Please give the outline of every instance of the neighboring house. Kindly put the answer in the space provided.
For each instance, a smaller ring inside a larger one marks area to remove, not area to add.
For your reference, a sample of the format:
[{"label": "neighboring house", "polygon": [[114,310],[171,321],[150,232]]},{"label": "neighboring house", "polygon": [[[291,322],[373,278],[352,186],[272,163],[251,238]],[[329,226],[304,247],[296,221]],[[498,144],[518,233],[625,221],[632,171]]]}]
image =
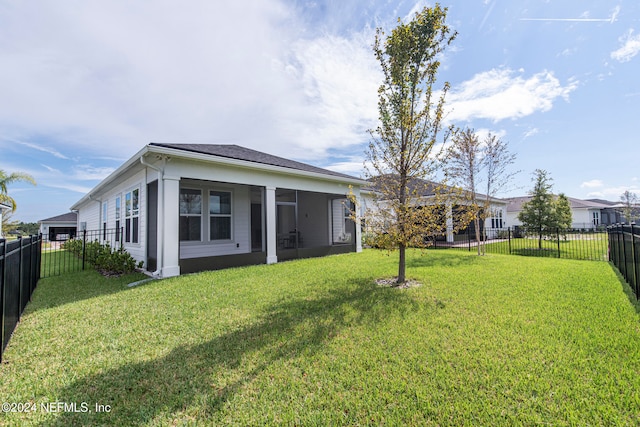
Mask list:
[{"label": "neighboring house", "polygon": [[39,227],[39,231],[45,240],[52,241],[64,241],[76,237],[77,231],[77,212],[69,212],[59,215],[38,221]]},{"label": "neighboring house", "polygon": [[[475,227],[472,221],[467,227],[455,232],[452,219],[454,210],[459,209],[464,209],[464,200],[453,200],[443,206],[446,218],[446,223],[443,227],[446,231],[443,236],[436,236],[437,240],[441,239],[451,243],[460,240],[475,239]],[[506,201],[498,198],[490,198],[489,201],[491,211],[484,224],[479,225],[484,230],[488,238],[496,238],[501,230],[506,230]],[[436,197],[436,190],[439,184],[431,181],[419,180],[416,179],[414,183],[409,184],[411,192],[415,192],[419,199],[418,205],[430,205],[443,202],[435,200],[442,197]],[[378,207],[375,202],[376,192],[375,178],[369,181],[369,185],[361,190],[361,201],[360,214],[365,220],[365,225],[367,215],[374,214]],[[486,195],[478,193],[477,197],[479,201],[485,201]],[[384,205],[384,200],[378,200],[379,205]],[[456,192],[451,191],[452,194]]]},{"label": "neighboring house", "polygon": [[2,229],[3,217],[5,213],[5,211],[9,211],[13,208],[12,207],[6,204],[2,203],[0,203],[0,238],[4,238],[4,234]]},{"label": "neighboring house", "polygon": [[[568,197],[571,209],[572,217],[572,228],[581,229],[591,229],[606,225],[611,223],[613,213],[610,205],[598,201],[584,200]],[[506,198],[508,202],[507,209],[507,223],[509,227],[521,226],[522,224],[518,217],[518,215],[522,209],[523,204],[531,200],[531,196],[518,197]]]},{"label": "neighboring house", "polygon": [[98,185],[72,207],[78,214],[77,223],[80,230],[124,228],[124,248],[150,272],[157,276],[168,277],[186,273],[241,265],[271,263],[296,258],[322,256],[328,254],[361,251],[360,224],[350,220],[345,205],[350,188],[358,198],[365,181],[346,175],[234,145],[184,144],[163,144],[151,143],[143,148]]}]

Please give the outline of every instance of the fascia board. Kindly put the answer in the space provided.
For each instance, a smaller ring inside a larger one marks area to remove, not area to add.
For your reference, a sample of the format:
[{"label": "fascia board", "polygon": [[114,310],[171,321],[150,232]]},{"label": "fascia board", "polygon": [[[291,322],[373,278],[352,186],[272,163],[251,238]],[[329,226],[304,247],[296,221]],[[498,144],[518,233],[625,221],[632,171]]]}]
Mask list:
[{"label": "fascia board", "polygon": [[159,154],[195,160],[210,163],[226,165],[242,168],[281,174],[318,179],[326,181],[351,184],[355,186],[359,186],[368,185],[367,181],[356,178],[348,178],[329,175],[314,172],[298,170],[279,166],[270,165],[243,160],[214,156],[207,154],[191,152],[167,147],[149,146],[147,151]]}]

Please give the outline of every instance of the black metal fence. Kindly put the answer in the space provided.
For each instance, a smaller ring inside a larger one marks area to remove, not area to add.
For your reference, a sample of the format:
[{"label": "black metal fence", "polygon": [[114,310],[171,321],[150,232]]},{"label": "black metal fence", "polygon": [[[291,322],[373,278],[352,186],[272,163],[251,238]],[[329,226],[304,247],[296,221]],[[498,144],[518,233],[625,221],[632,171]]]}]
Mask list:
[{"label": "black metal fence", "polygon": [[640,298],[640,228],[633,223],[629,225],[619,224],[608,227],[609,247],[609,260],[614,264],[630,286],[637,298]]},{"label": "black metal fence", "polygon": [[[512,228],[494,229],[483,229],[481,235],[482,249],[486,253],[504,254],[586,260],[593,260],[604,261],[608,260],[607,234],[605,230],[587,229],[557,229],[542,231],[517,227]],[[471,251],[478,251],[478,243],[474,231],[456,234],[450,237],[448,242],[444,236],[431,240],[432,248],[450,248]]]},{"label": "black metal fence", "polygon": [[41,274],[41,250],[42,236],[32,236],[11,241],[0,239],[0,308],[1,320],[0,333],[2,340],[0,351],[0,362],[2,359],[2,355],[17,324],[23,311],[30,299],[32,294],[35,289]]},{"label": "black metal fence", "polygon": [[80,271],[92,265],[98,252],[103,245],[107,244],[112,248],[116,249],[122,247],[123,233],[122,227],[121,229],[83,230],[78,232],[77,236],[73,239],[61,241],[51,241],[47,239],[43,240],[42,245],[42,271],[41,278],[57,276],[70,272]]}]

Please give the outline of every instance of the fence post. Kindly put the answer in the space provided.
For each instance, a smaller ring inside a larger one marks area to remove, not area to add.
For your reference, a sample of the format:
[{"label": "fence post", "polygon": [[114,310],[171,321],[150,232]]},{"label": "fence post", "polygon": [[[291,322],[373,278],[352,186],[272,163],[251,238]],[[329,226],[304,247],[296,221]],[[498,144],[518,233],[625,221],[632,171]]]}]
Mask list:
[{"label": "fence post", "polygon": [[559,231],[559,227],[556,227],[557,246],[558,248],[558,258],[562,257],[561,256],[560,238]]},{"label": "fence post", "polygon": [[19,256],[18,279],[18,316],[20,317],[22,313],[22,304],[23,282],[24,278],[23,277],[23,237],[19,236]]},{"label": "fence post", "polygon": [[7,243],[6,239],[0,239],[0,243],[2,246],[2,262],[0,270],[0,362],[2,361],[2,357],[4,349],[5,313],[5,300],[6,278],[6,265],[7,247]]},{"label": "fence post", "polygon": [[634,271],[634,291],[636,295],[637,299],[639,294],[640,288],[638,282],[638,264],[635,251],[635,235],[634,228],[635,222],[630,222],[631,240],[631,252],[633,261]]},{"label": "fence post", "polygon": [[86,241],[87,229],[83,230],[83,235],[82,254],[82,268],[83,272],[85,270],[86,250]]},{"label": "fence post", "polygon": [[508,248],[510,256],[512,254],[511,245],[511,229],[512,228],[508,227]]}]

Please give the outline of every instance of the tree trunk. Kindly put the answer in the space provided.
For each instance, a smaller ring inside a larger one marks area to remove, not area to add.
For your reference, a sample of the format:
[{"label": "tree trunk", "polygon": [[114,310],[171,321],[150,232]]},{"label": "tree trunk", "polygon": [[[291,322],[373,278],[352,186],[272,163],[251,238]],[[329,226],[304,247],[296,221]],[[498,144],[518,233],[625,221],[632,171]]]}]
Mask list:
[{"label": "tree trunk", "polygon": [[399,246],[399,258],[398,271],[397,284],[403,284],[406,280],[406,247],[403,242]]},{"label": "tree trunk", "polygon": [[477,250],[479,257],[481,254],[481,249],[480,224],[479,218],[476,216],[474,219],[474,223],[476,239],[477,243]]}]

